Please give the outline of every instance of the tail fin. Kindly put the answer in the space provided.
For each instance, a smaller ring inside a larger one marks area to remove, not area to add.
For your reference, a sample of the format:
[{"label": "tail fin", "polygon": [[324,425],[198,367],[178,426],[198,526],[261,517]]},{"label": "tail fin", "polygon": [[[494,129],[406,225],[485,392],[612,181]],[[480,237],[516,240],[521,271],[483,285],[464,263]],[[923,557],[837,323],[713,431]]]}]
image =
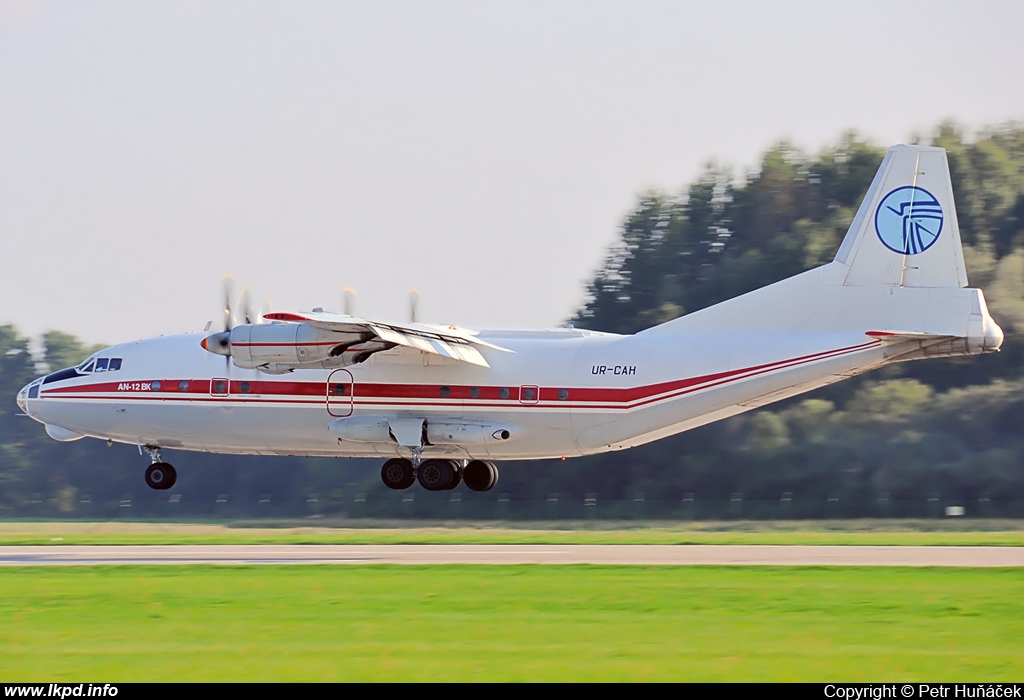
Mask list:
[{"label": "tail fin", "polygon": [[889,149],[835,258],[835,262],[846,268],[844,286],[886,286],[960,288],[968,285],[947,159],[944,148],[898,145]]}]

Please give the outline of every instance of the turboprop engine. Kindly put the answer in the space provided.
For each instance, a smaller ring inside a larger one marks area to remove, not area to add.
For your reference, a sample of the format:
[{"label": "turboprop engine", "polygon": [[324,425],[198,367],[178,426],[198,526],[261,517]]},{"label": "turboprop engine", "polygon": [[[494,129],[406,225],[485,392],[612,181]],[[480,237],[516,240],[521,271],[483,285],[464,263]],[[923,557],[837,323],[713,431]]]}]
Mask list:
[{"label": "turboprop engine", "polygon": [[210,335],[201,344],[210,352],[230,357],[236,366],[243,369],[260,369],[275,373],[301,367],[337,368],[361,362],[375,352],[391,346],[383,341],[370,342],[375,336],[368,332],[344,332],[328,330],[309,323],[263,323],[239,325],[230,330]]}]

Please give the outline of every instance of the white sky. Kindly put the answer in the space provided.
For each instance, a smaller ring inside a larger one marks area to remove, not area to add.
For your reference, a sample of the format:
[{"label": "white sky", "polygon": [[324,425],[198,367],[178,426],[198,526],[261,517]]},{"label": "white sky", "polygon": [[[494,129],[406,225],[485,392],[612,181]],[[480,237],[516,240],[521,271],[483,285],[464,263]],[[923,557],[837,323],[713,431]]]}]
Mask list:
[{"label": "white sky", "polygon": [[748,2],[494,0],[440,1],[43,2],[0,0],[0,319],[33,336],[51,328],[110,343],[200,328],[219,314],[222,274],[231,273],[277,310],[340,309],[342,287],[356,288],[356,314],[403,320],[410,286],[421,290],[420,321],[478,326],[559,326],[583,300],[585,282],[599,265],[638,193],[652,186],[675,191],[693,179],[711,158],[744,172],[773,142],[786,137],[810,151],[834,142],[850,127],[885,147],[950,117],[972,129],[1023,117],[1024,4],[1016,1]]}]

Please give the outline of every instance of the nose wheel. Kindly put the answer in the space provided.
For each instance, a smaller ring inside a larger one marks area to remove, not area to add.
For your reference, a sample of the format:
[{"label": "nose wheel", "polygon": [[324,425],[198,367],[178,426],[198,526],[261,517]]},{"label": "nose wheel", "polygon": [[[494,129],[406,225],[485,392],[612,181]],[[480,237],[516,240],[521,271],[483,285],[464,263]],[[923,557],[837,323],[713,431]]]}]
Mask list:
[{"label": "nose wheel", "polygon": [[145,481],[150,488],[157,490],[166,490],[172,488],[176,481],[176,471],[172,465],[161,462],[152,463],[146,470],[145,475]]},{"label": "nose wheel", "polygon": [[155,490],[167,490],[174,486],[177,477],[176,472],[173,466],[167,463],[163,462],[161,448],[154,446],[145,446],[139,445],[140,455],[144,450],[152,460],[152,464],[145,470],[145,480],[148,486]]}]

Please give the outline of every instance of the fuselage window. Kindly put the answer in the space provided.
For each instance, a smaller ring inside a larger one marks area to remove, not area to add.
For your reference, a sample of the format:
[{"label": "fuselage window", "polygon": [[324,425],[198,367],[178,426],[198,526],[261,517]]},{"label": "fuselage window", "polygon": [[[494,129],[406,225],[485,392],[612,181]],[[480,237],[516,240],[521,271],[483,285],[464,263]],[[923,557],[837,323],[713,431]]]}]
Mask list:
[{"label": "fuselage window", "polygon": [[510,395],[510,391],[507,387],[503,387],[499,389],[499,397],[502,399],[508,399]]},{"label": "fuselage window", "polygon": [[240,393],[246,393],[246,394],[251,392],[251,383],[247,381],[242,381],[239,386]]},{"label": "fuselage window", "polygon": [[471,398],[475,399],[480,397],[481,391],[479,387],[470,387],[469,394]]},{"label": "fuselage window", "polygon": [[442,398],[447,398],[451,395],[451,391],[450,387],[446,386],[441,386],[439,393]]},{"label": "fuselage window", "polygon": [[108,368],[109,358],[97,358],[96,363],[94,371],[99,372],[107,371]]},{"label": "fuselage window", "polygon": [[183,380],[179,382],[178,387],[179,391],[183,392],[188,391],[189,387],[189,383],[187,380]]},{"label": "fuselage window", "polygon": [[343,396],[347,395],[348,389],[348,384],[337,383],[331,385],[331,394],[335,396]]},{"label": "fuselage window", "polygon": [[564,388],[558,390],[557,395],[559,400],[566,400],[568,397],[568,390]]},{"label": "fuselage window", "polygon": [[531,388],[526,388],[523,390],[524,400],[532,401],[536,398],[535,389]]},{"label": "fuselage window", "polygon": [[154,380],[151,384],[151,389],[154,391],[160,391],[162,386],[161,382],[158,380]]},{"label": "fuselage window", "polygon": [[212,393],[215,395],[226,395],[228,391],[228,386],[227,381],[223,380],[214,380],[212,387]]}]

